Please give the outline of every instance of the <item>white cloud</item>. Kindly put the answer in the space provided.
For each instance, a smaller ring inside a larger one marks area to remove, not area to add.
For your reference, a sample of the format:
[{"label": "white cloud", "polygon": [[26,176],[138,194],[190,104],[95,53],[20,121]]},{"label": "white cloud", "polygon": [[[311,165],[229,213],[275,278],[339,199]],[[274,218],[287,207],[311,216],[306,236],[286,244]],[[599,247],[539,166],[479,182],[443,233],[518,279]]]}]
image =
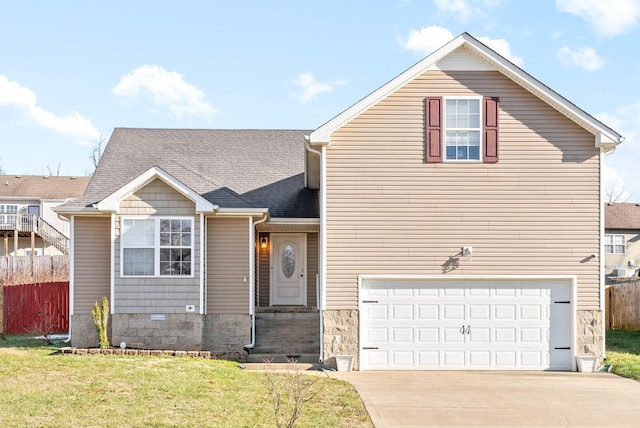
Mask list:
[{"label": "white cloud", "polygon": [[441,47],[453,39],[454,35],[446,28],[438,26],[428,26],[417,30],[415,29],[411,29],[406,40],[398,39],[398,41],[405,49],[418,52],[424,54],[429,54]]},{"label": "white cloud", "polygon": [[522,67],[524,60],[523,58],[515,55],[511,52],[511,48],[508,42],[504,39],[493,39],[486,37],[479,37],[478,40],[485,44],[498,53],[507,59],[520,67]]},{"label": "white cloud", "polygon": [[21,86],[18,82],[10,80],[5,76],[0,73],[0,106],[13,107],[25,112],[28,117],[44,128],[49,129],[61,134],[78,138],[82,140],[94,140],[102,134],[93,126],[90,120],[84,117],[77,112],[73,112],[65,116],[58,116],[42,108],[38,103],[36,95],[29,88]]},{"label": "white cloud", "polygon": [[486,22],[490,19],[485,10],[497,6],[500,2],[500,0],[434,0],[434,4],[439,12],[454,15],[457,20],[461,22],[467,22],[473,19],[480,21]]},{"label": "white cloud", "polygon": [[556,7],[561,11],[573,14],[586,20],[594,29],[599,34],[603,36],[615,36],[623,33],[635,26],[640,19],[640,0],[556,0]]},{"label": "white cloud", "polygon": [[[447,29],[439,26],[428,26],[418,30],[414,29],[410,30],[406,39],[404,40],[398,37],[398,41],[403,48],[425,54],[429,54],[441,47],[453,39],[454,35]],[[523,62],[523,58],[515,55],[511,52],[511,48],[508,42],[504,39],[492,39],[488,37],[480,37],[477,39],[518,66],[522,66]]]},{"label": "white cloud", "polygon": [[184,116],[201,116],[208,119],[217,112],[206,100],[204,93],[191,84],[186,82],[181,74],[174,72],[170,72],[161,67],[154,65],[143,65],[122,76],[117,85],[112,89],[113,93],[123,98],[131,100],[147,96],[157,105],[168,108],[178,119]]},{"label": "white cloud", "polygon": [[592,47],[586,46],[578,48],[574,50],[566,46],[558,50],[558,56],[561,61],[566,64],[571,64],[588,71],[595,71],[600,69],[604,66],[605,62]]},{"label": "white cloud", "polygon": [[292,96],[301,103],[308,103],[318,94],[326,92],[332,92],[335,86],[347,84],[344,80],[337,80],[331,83],[317,81],[311,72],[306,72],[298,75],[298,77],[292,82],[302,89]]}]

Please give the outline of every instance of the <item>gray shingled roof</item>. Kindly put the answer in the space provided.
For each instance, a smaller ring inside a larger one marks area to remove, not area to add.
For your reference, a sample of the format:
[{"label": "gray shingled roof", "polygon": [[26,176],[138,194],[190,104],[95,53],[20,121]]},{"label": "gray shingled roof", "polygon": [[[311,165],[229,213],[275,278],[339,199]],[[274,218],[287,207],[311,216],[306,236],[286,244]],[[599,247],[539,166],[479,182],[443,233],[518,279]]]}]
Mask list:
[{"label": "gray shingled roof", "polygon": [[640,204],[632,203],[617,203],[613,204],[605,204],[605,229],[640,229]]},{"label": "gray shingled roof", "polygon": [[225,130],[116,128],[109,141],[84,196],[68,206],[86,206],[100,201],[153,166],[157,166],[214,204],[227,208],[269,208],[271,217],[286,217],[315,218],[319,216],[317,191],[304,188],[304,135],[308,135],[310,131],[298,130]]},{"label": "gray shingled roof", "polygon": [[83,195],[91,177],[53,176],[11,175],[0,175],[0,197],[24,198],[62,200],[69,198],[78,198]]}]

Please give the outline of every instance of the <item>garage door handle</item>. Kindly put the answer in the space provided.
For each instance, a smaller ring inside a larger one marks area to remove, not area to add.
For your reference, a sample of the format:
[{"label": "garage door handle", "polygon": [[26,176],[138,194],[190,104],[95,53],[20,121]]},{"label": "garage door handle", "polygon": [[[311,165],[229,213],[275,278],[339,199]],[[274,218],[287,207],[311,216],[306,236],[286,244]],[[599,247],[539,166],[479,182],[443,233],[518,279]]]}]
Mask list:
[{"label": "garage door handle", "polygon": [[363,350],[377,350],[380,348],[376,347],[363,347]]},{"label": "garage door handle", "polygon": [[558,350],[569,350],[572,348],[568,347],[556,347],[553,349]]},{"label": "garage door handle", "polygon": [[378,303],[378,301],[376,300],[363,300],[362,303]]},{"label": "garage door handle", "polygon": [[554,303],[563,304],[569,304],[572,302],[568,301],[554,301]]}]

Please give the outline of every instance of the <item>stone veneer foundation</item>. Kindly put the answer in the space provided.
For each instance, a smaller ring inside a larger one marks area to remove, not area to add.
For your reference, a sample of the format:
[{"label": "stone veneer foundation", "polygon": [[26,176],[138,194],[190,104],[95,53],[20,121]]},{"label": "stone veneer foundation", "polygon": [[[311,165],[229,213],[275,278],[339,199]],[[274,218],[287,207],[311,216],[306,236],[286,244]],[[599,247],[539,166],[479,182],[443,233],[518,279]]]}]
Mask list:
[{"label": "stone veneer foundation", "polygon": [[325,365],[333,365],[335,368],[335,355],[352,355],[355,357],[353,370],[359,370],[358,362],[359,338],[359,311],[356,309],[349,310],[327,310],[323,311],[323,322],[324,332],[323,336],[324,344],[324,361]]},{"label": "stone veneer foundation", "polygon": [[597,356],[601,364],[604,358],[603,351],[604,328],[603,317],[603,311],[597,310],[578,310],[576,313],[576,355],[584,355]]},{"label": "stone veneer foundation", "polygon": [[[72,315],[70,320],[71,340],[71,345],[75,347],[86,348],[99,346],[99,341],[95,325],[93,321],[92,315],[88,314],[83,315]],[[110,329],[111,325],[109,322],[108,327],[109,331],[107,336],[111,338]]]},{"label": "stone veneer foundation", "polygon": [[244,345],[249,344],[251,340],[251,316],[248,314],[210,314],[205,316],[203,336],[203,348],[212,351],[235,352],[244,352]]},{"label": "stone veneer foundation", "polygon": [[129,348],[150,349],[164,349],[188,351],[202,350],[203,315],[190,313],[172,314],[162,314],[167,318],[163,320],[151,320],[151,314],[114,314],[110,316],[112,334],[111,339],[112,344],[117,346],[120,342],[125,342]]}]

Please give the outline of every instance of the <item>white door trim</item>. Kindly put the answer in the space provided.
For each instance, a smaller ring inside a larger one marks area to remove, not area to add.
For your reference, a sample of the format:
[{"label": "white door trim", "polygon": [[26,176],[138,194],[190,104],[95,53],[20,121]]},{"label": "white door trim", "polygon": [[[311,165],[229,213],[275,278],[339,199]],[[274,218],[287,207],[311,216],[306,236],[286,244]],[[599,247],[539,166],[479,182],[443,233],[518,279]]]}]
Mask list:
[{"label": "white door trim", "polygon": [[[575,359],[577,346],[576,331],[577,286],[577,276],[573,275],[445,275],[419,275],[397,274],[360,274],[358,277],[358,300],[359,322],[359,338],[365,337],[364,325],[361,319],[363,311],[363,285],[366,280],[387,279],[412,280],[431,280],[445,282],[449,281],[472,280],[517,281],[534,281],[547,280],[566,281],[570,288],[571,301],[570,305],[571,317],[570,337],[571,347],[571,370],[576,371],[576,363]],[[363,367],[362,362],[363,348],[364,344],[362,340],[359,340],[358,349],[358,361],[359,367]]]},{"label": "white door trim", "polygon": [[[270,233],[271,240],[269,261],[270,265],[270,285],[269,302],[270,306],[277,305],[294,305],[307,306],[307,259],[307,237],[306,233]],[[288,240],[297,240],[300,244],[302,254],[297,255],[296,266],[293,274],[298,281],[299,291],[298,297],[287,300],[278,300],[276,291],[277,285],[277,271],[280,267],[280,258],[278,254],[274,254],[278,246],[279,241]]]}]

